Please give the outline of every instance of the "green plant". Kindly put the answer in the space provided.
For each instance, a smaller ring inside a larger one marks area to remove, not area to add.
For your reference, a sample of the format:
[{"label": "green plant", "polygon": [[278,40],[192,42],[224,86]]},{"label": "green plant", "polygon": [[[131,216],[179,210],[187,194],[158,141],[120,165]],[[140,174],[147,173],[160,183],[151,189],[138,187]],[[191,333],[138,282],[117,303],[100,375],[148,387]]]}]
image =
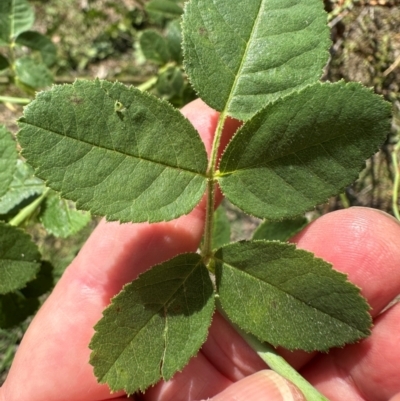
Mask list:
[{"label": "green plant", "polygon": [[[108,384],[111,390],[142,391],[161,379],[167,380],[184,367],[205,341],[215,308],[221,311],[238,329],[249,343],[270,366],[296,384],[311,401],[324,399],[276,353],[274,347],[323,351],[357,341],[369,335],[371,322],[368,305],[356,287],[327,263],[289,243],[260,239],[215,247],[214,208],[217,184],[230,201],[247,213],[271,221],[294,218],[340,192],[356,178],[366,159],[374,153],[390,131],[390,105],[359,83],[322,83],[318,81],[329,56],[329,32],[321,0],[252,0],[245,3],[222,0],[193,0],[186,5],[183,23],[183,45],[186,71],[195,90],[204,101],[221,113],[209,158],[198,134],[188,121],[168,103],[136,89],[105,81],[77,81],[72,85],[57,86],[40,94],[24,111],[18,136],[25,157],[48,186],[76,202],[78,207],[120,222],[158,222],[173,219],[190,212],[206,193],[206,221],[201,252],[183,254],[152,268],[126,287],[114,298],[95,328],[96,332],[90,345],[92,351],[91,362],[99,382]],[[228,116],[243,122],[219,159],[218,152],[223,128]]]},{"label": "green plant", "polygon": [[[175,17],[167,23],[163,33],[153,29],[147,29],[142,32],[140,36],[139,42],[142,53],[148,62],[155,64],[158,68],[157,74],[139,86],[138,89],[150,91],[153,94],[167,100],[176,107],[181,107],[195,98],[195,94],[186,77],[182,66],[183,58],[181,43],[182,38],[180,22],[177,18],[181,15],[178,12]],[[175,7],[180,7],[172,1],[160,1],[159,6],[170,3]],[[154,1],[147,4],[147,9],[154,11]],[[163,15],[160,10],[159,15]]]},{"label": "green plant", "polygon": [[[0,71],[4,70],[8,74],[9,80],[29,94],[33,95],[36,89],[48,86],[53,82],[52,72],[48,69],[53,65],[56,60],[56,47],[49,38],[35,31],[29,31],[34,22],[34,12],[32,8],[26,0],[5,0],[0,3]],[[3,97],[0,100],[18,103],[28,103],[29,100],[15,98]],[[23,48],[27,48],[31,50],[31,55],[26,55]]]},{"label": "green plant", "polygon": [[29,316],[35,313],[40,304],[40,297],[51,289],[53,285],[53,268],[48,262],[43,261],[37,246],[23,229],[27,222],[38,221],[46,231],[58,237],[65,238],[75,233],[84,227],[90,219],[90,214],[76,211],[71,203],[61,199],[57,195],[45,186],[43,181],[33,176],[33,169],[19,158],[16,143],[11,134],[5,127],[0,125],[0,296],[0,329],[13,327],[21,323]]}]

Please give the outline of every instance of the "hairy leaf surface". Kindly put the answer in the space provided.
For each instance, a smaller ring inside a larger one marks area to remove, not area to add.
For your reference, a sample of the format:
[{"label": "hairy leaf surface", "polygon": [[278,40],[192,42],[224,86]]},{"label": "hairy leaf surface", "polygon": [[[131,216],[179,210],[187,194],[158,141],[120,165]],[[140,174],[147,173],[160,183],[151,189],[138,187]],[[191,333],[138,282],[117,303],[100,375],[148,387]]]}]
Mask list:
[{"label": "hairy leaf surface", "polygon": [[302,214],[340,192],[357,178],[367,158],[377,151],[390,131],[391,117],[391,106],[380,97],[358,83],[341,83],[318,83],[270,104],[240,129],[228,146],[221,159],[219,183],[226,197],[234,204],[246,212],[258,217],[274,220],[293,217]]},{"label": "hairy leaf surface", "polygon": [[30,29],[34,21],[34,11],[30,4],[25,0],[0,0],[0,37],[4,42],[8,43],[19,34]]},{"label": "hairy leaf surface", "polygon": [[260,224],[255,231],[253,236],[253,240],[278,240],[284,242],[289,240],[293,236],[302,230],[308,223],[307,218],[303,217],[298,217],[298,218],[282,220],[283,221],[265,221]]},{"label": "hairy leaf surface", "polygon": [[206,179],[207,158],[204,146],[198,134],[190,123],[176,110],[167,103],[133,88],[128,88],[119,83],[112,84],[105,81],[77,81],[72,85],[56,86],[50,91],[41,93],[25,110],[25,115],[19,122],[21,129],[18,137],[23,149],[23,155],[36,169],[36,174],[47,181],[50,187],[61,193],[63,197],[76,201],[78,208],[89,210],[94,214],[105,215],[109,220],[132,221],[154,221],[170,220],[191,211],[199,201],[205,189]]},{"label": "hairy leaf surface", "polygon": [[42,180],[33,176],[33,169],[28,165],[18,158],[16,168],[12,181],[7,192],[0,200],[0,215],[5,215],[17,207],[25,200],[33,196],[42,194],[45,190],[45,186]]},{"label": "hairy leaf surface", "polygon": [[320,350],[325,351],[332,347],[354,342],[370,334],[371,317],[368,312],[369,307],[365,299],[361,297],[359,289],[346,280],[346,276],[332,269],[330,265],[321,259],[315,258],[312,253],[297,249],[292,244],[262,241],[232,243],[222,248],[216,253],[217,265],[217,285],[221,304],[229,318],[243,329],[257,336],[260,340],[268,342],[275,346],[282,346],[288,349],[302,349],[306,351]]},{"label": "hairy leaf surface", "polygon": [[328,50],[330,46],[329,31],[326,24],[326,14],[323,8],[323,2],[319,0],[247,0],[244,8],[243,2],[228,0],[193,0],[187,3],[183,23],[183,45],[186,70],[190,80],[201,98],[213,108],[241,120],[247,120],[269,102],[318,80],[329,57]]},{"label": "hairy leaf surface", "polygon": [[91,218],[90,213],[76,210],[68,201],[61,199],[58,194],[53,193],[47,197],[44,209],[40,216],[40,220],[47,231],[57,237],[66,238],[78,232],[87,225]]},{"label": "hairy leaf surface", "polygon": [[11,133],[7,130],[5,126],[0,125],[0,199],[9,189],[10,183],[12,182],[13,176],[16,169],[17,157],[18,156],[15,142],[12,138]]},{"label": "hairy leaf surface", "polygon": [[168,380],[178,371],[182,369],[191,357],[196,354],[206,338],[214,308],[213,287],[206,268],[197,254],[184,254],[153,268],[125,287],[120,294],[113,298],[112,303],[104,312],[103,317],[95,327],[96,333],[90,345],[92,350],[91,361],[96,376],[101,383],[107,383],[113,391],[124,389],[128,394],[142,390],[162,379]]},{"label": "hairy leaf surface", "polygon": [[17,228],[0,222],[0,294],[5,294],[25,286],[25,284],[33,279],[40,268],[40,255],[36,246],[32,241],[29,235]]}]

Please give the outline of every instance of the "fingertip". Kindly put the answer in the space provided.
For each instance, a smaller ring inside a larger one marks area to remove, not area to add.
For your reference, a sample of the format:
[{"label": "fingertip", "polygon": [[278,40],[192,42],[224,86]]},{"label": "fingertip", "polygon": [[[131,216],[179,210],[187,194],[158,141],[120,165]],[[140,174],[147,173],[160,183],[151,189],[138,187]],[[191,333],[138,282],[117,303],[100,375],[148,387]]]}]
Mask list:
[{"label": "fingertip", "polygon": [[397,241],[400,236],[400,223],[390,216],[375,209],[355,207],[326,214],[313,222],[290,241],[297,243],[298,247],[312,252],[317,256],[331,263],[335,269],[347,274],[350,281],[359,286],[373,308],[373,315],[378,314],[398,293],[400,286],[400,278],[398,272],[398,260],[400,260],[400,248]]},{"label": "fingertip", "polygon": [[211,401],[230,401],[233,399],[236,401],[257,401],[262,399],[266,399],[269,401],[306,401],[305,397],[297,387],[273,371],[271,370],[262,370],[235,383],[211,399]]}]

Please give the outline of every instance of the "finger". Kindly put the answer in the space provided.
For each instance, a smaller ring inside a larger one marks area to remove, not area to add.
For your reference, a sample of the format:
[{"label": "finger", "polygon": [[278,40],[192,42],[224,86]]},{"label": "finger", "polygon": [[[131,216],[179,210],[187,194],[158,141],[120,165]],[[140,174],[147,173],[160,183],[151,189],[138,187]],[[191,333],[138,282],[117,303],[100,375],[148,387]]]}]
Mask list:
[{"label": "finger", "polygon": [[257,401],[261,400],[276,401],[305,401],[306,399],[298,389],[294,385],[283,378],[276,373],[270,370],[263,370],[234,383],[222,392],[211,399],[210,401],[229,401],[233,400],[238,401]]},{"label": "finger", "polygon": [[332,401],[350,400],[355,401],[386,401],[400,392],[400,382],[399,378],[400,366],[400,346],[397,335],[400,331],[400,304],[397,304],[376,319],[372,335],[367,339],[358,344],[347,346],[346,348],[333,350],[327,355],[322,355],[311,365],[305,367],[301,373],[320,391]]},{"label": "finger", "polygon": [[[349,280],[361,289],[361,294],[365,297],[372,308],[371,313],[374,318],[400,293],[400,276],[399,272],[400,250],[398,239],[400,235],[400,225],[394,218],[380,211],[367,208],[351,208],[327,214],[316,220],[300,233],[293,238],[298,247],[311,251],[317,256],[331,263],[335,269],[347,274]],[[301,352],[288,352],[282,349],[280,353],[298,369],[313,357],[314,353],[308,354]]]},{"label": "finger", "polygon": [[[1,391],[8,401],[21,400],[28,393],[31,401],[42,400],[60,400],[60,393],[66,399],[75,401],[82,400],[86,401],[104,399],[109,396],[108,386],[98,385],[91,367],[88,363],[90,351],[88,345],[94,332],[92,327],[101,317],[102,310],[109,304],[110,298],[120,291],[122,286],[150,267],[183,252],[196,251],[203,232],[204,216],[204,202],[188,215],[167,223],[151,224],[136,224],[100,223],[34,319],[22,342],[6,381]],[[217,124],[218,114],[197,100],[184,108],[183,113],[189,116],[205,141],[208,148]]]}]

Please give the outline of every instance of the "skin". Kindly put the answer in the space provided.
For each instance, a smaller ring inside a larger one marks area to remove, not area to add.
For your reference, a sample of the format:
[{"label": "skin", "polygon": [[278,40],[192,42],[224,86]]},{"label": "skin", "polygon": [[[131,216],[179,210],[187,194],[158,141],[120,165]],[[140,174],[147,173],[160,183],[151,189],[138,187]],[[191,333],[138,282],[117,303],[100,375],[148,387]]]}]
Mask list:
[{"label": "skin", "polygon": [[[126,398],[122,392],[111,394],[107,386],[98,384],[88,363],[90,352],[88,345],[94,332],[93,326],[101,318],[103,310],[124,285],[152,266],[183,252],[196,251],[201,239],[204,223],[204,201],[189,214],[171,222],[154,224],[123,224],[101,222],[61,279],[31,324],[20,346],[7,379],[0,391],[0,401],[81,401],[122,400]],[[400,401],[400,343],[397,336],[400,331],[400,303],[382,313],[383,309],[400,293],[400,248],[398,244],[400,236],[400,225],[393,218],[379,211],[363,208],[352,208],[327,214],[311,224],[292,240],[300,247],[311,251],[333,264],[335,269],[348,274],[350,280],[358,286],[371,305],[374,324],[372,335],[360,343],[332,350],[327,354],[280,351],[316,388],[333,401]],[[267,367],[222,317],[216,314],[207,340],[198,355],[168,383],[160,382],[144,394],[133,398],[139,401],[183,401],[207,399],[211,397],[213,401],[290,400],[304,400],[296,388]],[[182,110],[200,133],[209,152],[218,114],[199,101],[195,101]],[[224,132],[223,148],[238,125],[233,121],[229,121]]]}]

